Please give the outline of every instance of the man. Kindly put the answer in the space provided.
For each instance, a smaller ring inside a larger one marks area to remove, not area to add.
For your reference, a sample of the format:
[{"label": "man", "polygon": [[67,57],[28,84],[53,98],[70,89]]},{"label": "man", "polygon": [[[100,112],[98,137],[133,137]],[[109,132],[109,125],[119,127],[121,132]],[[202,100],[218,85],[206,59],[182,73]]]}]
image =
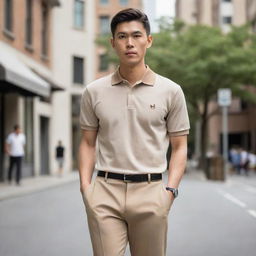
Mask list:
[{"label": "man", "polygon": [[59,141],[58,144],[57,148],[56,146],[56,151],[55,153],[56,159],[58,163],[58,171],[59,177],[62,177],[63,171],[64,158],[64,154],[65,148],[63,146],[61,141]]},{"label": "man", "polygon": [[6,141],[6,152],[9,156],[10,157],[10,161],[8,175],[8,181],[11,185],[13,168],[16,164],[16,184],[20,186],[20,182],[22,174],[22,159],[24,155],[24,147],[26,142],[25,135],[22,133],[19,125],[15,125],[14,128],[14,132],[10,133],[7,138]]},{"label": "man", "polygon": [[[167,228],[168,213],[172,203],[177,194],[177,189],[185,168],[187,151],[187,136],[189,129],[189,124],[185,100],[180,86],[169,80],[153,72],[145,63],[144,58],[147,50],[152,44],[149,21],[145,14],[136,9],[129,8],[121,11],[114,16],[111,22],[111,28],[112,36],[111,43],[119,58],[120,67],[112,74],[97,80],[88,85],[82,96],[80,121],[82,130],[82,136],[79,155],[80,188],[86,208],[89,228],[94,252],[94,256],[112,256],[123,255],[128,241],[132,256],[163,256],[166,252]],[[172,148],[167,188],[162,181],[162,174],[166,169],[166,153],[170,141]],[[96,167],[99,171],[95,180],[91,181],[96,160]]]}]

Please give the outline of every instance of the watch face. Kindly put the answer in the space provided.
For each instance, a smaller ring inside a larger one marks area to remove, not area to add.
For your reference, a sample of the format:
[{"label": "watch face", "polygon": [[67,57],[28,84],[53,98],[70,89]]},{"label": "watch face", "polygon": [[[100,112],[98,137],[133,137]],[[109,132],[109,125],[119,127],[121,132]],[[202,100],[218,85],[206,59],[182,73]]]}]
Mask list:
[{"label": "watch face", "polygon": [[166,188],[166,189],[172,192],[174,196],[175,199],[178,195],[178,189],[167,187]]}]

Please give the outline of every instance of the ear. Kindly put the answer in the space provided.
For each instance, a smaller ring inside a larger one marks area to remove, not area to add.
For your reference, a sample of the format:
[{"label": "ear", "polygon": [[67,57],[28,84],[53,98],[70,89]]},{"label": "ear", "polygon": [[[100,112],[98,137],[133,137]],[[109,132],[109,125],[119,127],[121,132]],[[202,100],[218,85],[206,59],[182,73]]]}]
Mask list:
[{"label": "ear", "polygon": [[115,48],[115,44],[113,36],[110,40],[110,41],[112,48]]},{"label": "ear", "polygon": [[152,35],[150,35],[147,37],[147,41],[148,43],[147,48],[150,48],[151,47],[153,42],[153,38]]}]

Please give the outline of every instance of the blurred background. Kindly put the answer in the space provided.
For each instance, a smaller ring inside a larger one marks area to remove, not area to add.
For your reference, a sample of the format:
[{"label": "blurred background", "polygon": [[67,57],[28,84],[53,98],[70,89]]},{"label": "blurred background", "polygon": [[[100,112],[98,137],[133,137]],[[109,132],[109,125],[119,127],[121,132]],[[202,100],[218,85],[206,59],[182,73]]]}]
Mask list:
[{"label": "blurred background", "polygon": [[[79,193],[77,162],[80,133],[79,116],[81,95],[87,83],[115,71],[117,61],[109,44],[111,17],[121,9],[131,7],[143,10],[149,16],[154,41],[153,46],[148,52],[146,62],[156,72],[180,84],[185,93],[191,122],[191,130],[189,139],[188,165],[182,186],[184,199],[174,205],[170,221],[172,225],[168,242],[168,255],[237,255],[250,256],[255,254],[256,216],[256,24],[256,0],[0,0],[0,222],[0,255],[33,255],[92,255],[83,207]],[[23,161],[21,187],[7,183],[9,158],[5,151],[5,140],[15,124],[19,124],[26,137],[25,154]],[[55,153],[60,140],[65,150],[63,167],[60,175]],[[166,155],[169,159],[171,148]]]}]

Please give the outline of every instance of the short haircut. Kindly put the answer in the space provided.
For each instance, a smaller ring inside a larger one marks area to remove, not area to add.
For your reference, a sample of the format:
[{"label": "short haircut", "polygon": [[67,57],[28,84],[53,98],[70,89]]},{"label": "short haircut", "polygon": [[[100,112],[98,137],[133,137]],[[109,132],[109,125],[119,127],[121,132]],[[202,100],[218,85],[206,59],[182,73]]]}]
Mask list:
[{"label": "short haircut", "polygon": [[14,124],[14,129],[15,131],[21,127],[17,124],[15,126]]},{"label": "short haircut", "polygon": [[111,25],[111,31],[113,38],[118,24],[125,22],[136,21],[141,22],[146,31],[147,35],[150,35],[150,24],[147,15],[141,11],[137,9],[133,8],[128,8],[120,11],[112,18]]}]

